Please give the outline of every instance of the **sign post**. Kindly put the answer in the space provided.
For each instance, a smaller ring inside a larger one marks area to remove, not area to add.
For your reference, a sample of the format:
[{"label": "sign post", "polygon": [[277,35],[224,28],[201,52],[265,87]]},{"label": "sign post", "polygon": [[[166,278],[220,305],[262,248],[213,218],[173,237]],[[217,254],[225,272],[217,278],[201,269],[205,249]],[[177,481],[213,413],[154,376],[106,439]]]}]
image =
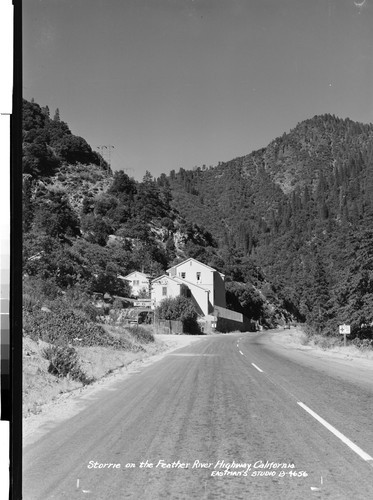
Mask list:
[{"label": "sign post", "polygon": [[339,325],[339,334],[343,334],[344,336],[344,345],[346,348],[346,335],[350,334],[351,333],[351,329],[350,325],[342,324],[344,325]]}]

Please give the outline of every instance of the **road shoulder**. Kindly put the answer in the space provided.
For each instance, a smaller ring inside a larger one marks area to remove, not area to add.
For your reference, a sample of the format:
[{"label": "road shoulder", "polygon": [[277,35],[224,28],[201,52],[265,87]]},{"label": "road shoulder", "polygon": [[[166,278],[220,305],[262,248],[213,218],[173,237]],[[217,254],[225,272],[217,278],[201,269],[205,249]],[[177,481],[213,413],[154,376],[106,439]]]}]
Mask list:
[{"label": "road shoulder", "polygon": [[299,327],[294,327],[290,329],[276,330],[272,330],[267,333],[271,343],[290,349],[301,351],[308,354],[310,356],[327,359],[349,366],[353,365],[361,368],[373,370],[373,362],[372,353],[366,353],[360,352],[355,348],[349,347],[345,348],[343,347],[325,350],[317,346],[303,344],[305,335]]},{"label": "road shoulder", "polygon": [[56,399],[47,403],[40,408],[40,413],[31,415],[23,419],[23,441],[24,447],[36,441],[55,426],[65,420],[69,419],[75,415],[92,400],[97,398],[100,391],[106,390],[110,390],[113,384],[128,377],[133,373],[138,371],[142,368],[163,359],[166,355],[176,350],[187,346],[207,338],[209,336],[195,335],[197,336],[179,335],[155,335],[156,341],[160,349],[157,353],[147,356],[142,359],[134,361],[125,366],[116,369],[111,373],[98,380],[91,385],[77,388],[59,395]]}]

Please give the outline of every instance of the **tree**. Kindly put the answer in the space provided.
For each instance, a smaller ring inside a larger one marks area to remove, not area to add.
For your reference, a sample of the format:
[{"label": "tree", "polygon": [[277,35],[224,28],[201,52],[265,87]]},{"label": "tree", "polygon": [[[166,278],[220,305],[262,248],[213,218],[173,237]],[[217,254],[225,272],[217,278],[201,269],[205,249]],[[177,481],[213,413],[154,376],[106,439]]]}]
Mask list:
[{"label": "tree", "polygon": [[330,300],[329,284],[322,257],[316,248],[316,254],[314,264],[312,282],[313,280],[313,285],[310,298],[310,311],[307,317],[307,321],[313,325],[317,330],[319,335],[325,327],[328,319],[328,314],[330,307],[329,298]]},{"label": "tree", "polygon": [[56,152],[60,157],[68,162],[73,163],[79,162],[84,164],[93,163],[98,164],[98,159],[97,154],[93,153],[91,148],[87,142],[81,137],[70,134],[62,137],[59,141],[54,143],[54,145]]},{"label": "tree", "polygon": [[55,122],[59,122],[60,120],[60,115],[59,108],[56,108],[55,113],[53,119]]},{"label": "tree", "polygon": [[23,217],[23,231],[26,232],[31,228],[31,224],[33,219],[34,211],[34,205],[32,199],[32,181],[30,175],[25,175],[23,182],[23,209],[22,213]]},{"label": "tree", "polygon": [[66,236],[71,237],[76,236],[80,234],[79,222],[78,218],[71,207],[64,191],[52,190],[46,193],[45,197],[39,200],[35,210],[34,222],[33,222],[35,230],[45,233],[53,237],[62,237]]},{"label": "tree", "polygon": [[185,328],[188,333],[200,333],[200,328],[197,321],[198,314],[191,299],[183,296],[179,296],[174,298],[167,298],[162,301],[156,309],[156,317],[165,320],[177,320],[182,322]]},{"label": "tree", "polygon": [[92,213],[89,213],[81,218],[81,228],[84,234],[86,240],[92,243],[97,243],[98,245],[105,246],[107,242],[109,234],[113,233],[111,227],[108,223],[104,218],[100,216],[96,216]]},{"label": "tree", "polygon": [[116,295],[124,297],[129,297],[131,293],[130,285],[124,280],[119,279],[113,271],[109,268],[103,272],[100,272],[92,277],[89,286],[89,292],[96,292],[107,293],[111,295]]},{"label": "tree", "polygon": [[351,236],[346,245],[350,253],[349,264],[348,268],[344,270],[340,274],[340,278],[335,285],[333,289],[333,294],[335,298],[335,303],[334,314],[335,318],[334,327],[336,327],[338,322],[342,321],[352,325],[352,330],[353,336],[373,339],[373,229],[367,229],[357,228]]},{"label": "tree", "polygon": [[129,198],[133,199],[133,196],[136,192],[136,185],[135,181],[128,176],[123,170],[115,172],[112,184],[111,185],[108,190],[109,193],[118,195],[121,194],[127,195]]},{"label": "tree", "polygon": [[263,319],[263,315],[264,299],[256,289],[251,284],[243,283],[233,282],[226,283],[226,294],[227,308],[240,312],[250,319],[257,320]]},{"label": "tree", "polygon": [[22,161],[23,173],[32,175],[34,177],[52,175],[60,165],[60,161],[56,157],[51,149],[45,143],[34,142],[32,143],[23,143],[23,154]]}]

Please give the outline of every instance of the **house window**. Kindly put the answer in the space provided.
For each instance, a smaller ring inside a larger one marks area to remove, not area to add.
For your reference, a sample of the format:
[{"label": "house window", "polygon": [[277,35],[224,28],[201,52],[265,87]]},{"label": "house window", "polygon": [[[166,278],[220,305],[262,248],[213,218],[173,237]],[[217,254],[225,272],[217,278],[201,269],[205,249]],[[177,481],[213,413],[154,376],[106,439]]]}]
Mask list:
[{"label": "house window", "polygon": [[200,281],[201,275],[201,273],[199,272],[196,273],[197,281]]},{"label": "house window", "polygon": [[139,280],[134,280],[133,283],[134,286],[139,286]]},{"label": "house window", "polygon": [[167,287],[163,286],[165,287],[162,287],[162,296],[167,296]]},{"label": "house window", "polygon": [[184,272],[181,273],[181,278],[185,279],[186,275],[186,273]]}]

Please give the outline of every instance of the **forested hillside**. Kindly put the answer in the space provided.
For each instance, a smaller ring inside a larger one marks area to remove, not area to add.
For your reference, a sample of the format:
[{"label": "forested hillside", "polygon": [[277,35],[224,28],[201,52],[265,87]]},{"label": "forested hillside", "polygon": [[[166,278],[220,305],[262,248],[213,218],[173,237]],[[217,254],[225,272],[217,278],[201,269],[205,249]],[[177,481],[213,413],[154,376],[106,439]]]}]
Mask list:
[{"label": "forested hillside", "polygon": [[202,225],[213,234],[218,242],[221,255],[234,256],[241,262],[250,262],[252,268],[261,269],[277,294],[283,298],[283,304],[301,320],[306,321],[314,330],[331,334],[338,332],[338,325],[344,322],[351,324],[355,335],[372,337],[373,301],[373,126],[340,119],[330,115],[322,115],[302,122],[287,134],[274,140],[266,148],[214,167],[172,171],[168,177],[173,195],[173,205],[183,216]]},{"label": "forested hillside", "polygon": [[118,280],[117,276],[139,269],[156,276],[163,272],[177,255],[183,256],[188,253],[188,246],[196,245],[200,248],[213,248],[215,244],[210,235],[195,225],[184,221],[170,205],[171,195],[168,183],[159,186],[148,172],[142,182],[137,182],[122,171],[112,174],[104,160],[83,139],[72,134],[67,124],[60,120],[58,110],[52,120],[49,116],[49,109],[24,101],[23,163],[24,181],[23,189],[24,209],[24,273],[51,281],[60,287],[81,285],[88,291],[100,291],[118,294],[128,292],[122,280]]},{"label": "forested hillside", "polygon": [[340,323],[352,324],[354,336],[373,338],[373,126],[340,119],[330,115],[316,116],[299,124],[291,131],[276,139],[263,149],[214,167],[174,171],[154,179],[149,171],[139,183],[122,171],[111,172],[103,158],[92,150],[85,140],[74,135],[56,110],[52,119],[47,108],[24,100],[23,198],[24,202],[24,266],[25,282],[58,295],[69,289],[78,289],[87,294],[99,292],[121,295],[130,294],[125,282],[117,277],[138,269],[156,277],[178,260],[188,257],[194,257],[226,274],[227,303],[229,307],[269,326],[293,319],[305,321],[313,331],[336,335]]}]

